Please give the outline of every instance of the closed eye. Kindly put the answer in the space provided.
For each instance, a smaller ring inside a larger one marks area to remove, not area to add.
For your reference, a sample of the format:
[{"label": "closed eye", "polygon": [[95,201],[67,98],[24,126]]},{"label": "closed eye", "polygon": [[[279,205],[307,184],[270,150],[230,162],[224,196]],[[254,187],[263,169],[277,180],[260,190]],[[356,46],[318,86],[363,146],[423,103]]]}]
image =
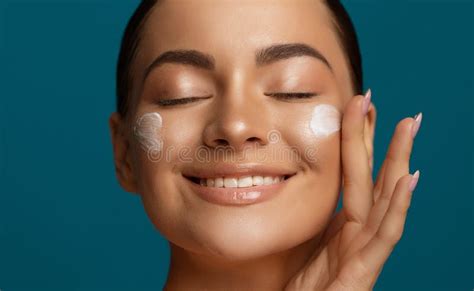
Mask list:
[{"label": "closed eye", "polygon": [[305,99],[317,96],[318,94],[314,92],[293,92],[289,93],[265,93],[265,95],[279,99]]},{"label": "closed eye", "polygon": [[181,105],[190,103],[198,101],[203,99],[207,99],[211,97],[212,96],[206,96],[202,97],[190,97],[180,98],[164,99],[158,100],[157,103],[158,105],[166,107],[167,106]]},{"label": "closed eye", "polygon": [[[317,96],[318,94],[314,92],[280,92],[276,93],[265,93],[265,95],[279,99],[287,100],[294,99],[306,99]],[[190,97],[180,98],[162,99],[157,101],[158,105],[166,107],[167,106],[182,105],[198,101],[202,99],[207,99],[212,96],[206,96],[204,97]]]}]

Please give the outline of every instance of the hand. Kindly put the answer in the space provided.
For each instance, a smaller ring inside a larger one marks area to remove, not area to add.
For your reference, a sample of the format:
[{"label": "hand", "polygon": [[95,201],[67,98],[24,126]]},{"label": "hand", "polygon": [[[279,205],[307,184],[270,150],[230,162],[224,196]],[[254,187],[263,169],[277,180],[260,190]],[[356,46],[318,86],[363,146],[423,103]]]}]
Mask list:
[{"label": "hand", "polygon": [[418,180],[419,170],[413,175],[409,175],[409,162],[414,138],[421,122],[421,113],[415,118],[406,118],[400,121],[396,128],[384,161],[374,185],[372,178],[372,159],[369,155],[364,140],[364,123],[367,110],[363,110],[370,106],[370,90],[365,96],[359,95],[352,98],[345,109],[342,125],[341,148],[343,175],[343,207],[328,225],[315,252],[304,266],[290,281],[284,290],[372,290],[385,262],[402,235],[408,209],[411,202],[411,196]]}]

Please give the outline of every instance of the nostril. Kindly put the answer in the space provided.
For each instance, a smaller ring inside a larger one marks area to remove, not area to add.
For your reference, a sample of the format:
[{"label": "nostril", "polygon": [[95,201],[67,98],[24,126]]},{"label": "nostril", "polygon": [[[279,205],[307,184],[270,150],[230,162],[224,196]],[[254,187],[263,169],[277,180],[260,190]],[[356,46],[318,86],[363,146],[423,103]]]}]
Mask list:
[{"label": "nostril", "polygon": [[227,140],[223,139],[216,139],[215,141],[216,145],[221,146],[228,146],[229,144]]},{"label": "nostril", "polygon": [[258,142],[260,139],[256,137],[252,137],[247,139],[249,140],[247,141],[254,142]]}]

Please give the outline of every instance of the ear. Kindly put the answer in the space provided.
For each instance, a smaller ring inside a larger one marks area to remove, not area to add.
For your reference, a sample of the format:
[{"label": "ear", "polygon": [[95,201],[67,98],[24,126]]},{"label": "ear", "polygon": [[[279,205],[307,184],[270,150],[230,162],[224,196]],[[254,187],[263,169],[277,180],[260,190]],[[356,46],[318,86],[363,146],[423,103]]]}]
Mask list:
[{"label": "ear", "polygon": [[121,186],[125,191],[137,193],[136,180],[132,168],[132,161],[130,149],[130,144],[127,135],[125,131],[125,123],[120,114],[115,112],[109,117],[109,125],[111,133],[113,148],[115,169],[117,178]]},{"label": "ear", "polygon": [[374,138],[375,134],[376,118],[377,114],[375,104],[371,103],[368,109],[368,111],[365,119],[364,128],[364,139],[367,151],[369,158],[371,173],[373,169],[374,157]]}]

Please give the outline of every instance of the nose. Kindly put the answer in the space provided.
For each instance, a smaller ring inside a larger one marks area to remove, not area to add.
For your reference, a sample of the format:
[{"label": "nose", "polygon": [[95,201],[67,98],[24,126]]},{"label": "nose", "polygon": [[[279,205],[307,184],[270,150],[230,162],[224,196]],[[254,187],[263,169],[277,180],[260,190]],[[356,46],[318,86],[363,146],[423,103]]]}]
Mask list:
[{"label": "nose", "polygon": [[268,134],[271,130],[270,123],[271,125],[270,117],[262,101],[248,96],[224,96],[215,103],[212,115],[213,117],[204,130],[204,143],[208,146],[212,148],[220,146],[228,146],[237,151],[241,151],[250,146],[265,146],[268,142]]}]

